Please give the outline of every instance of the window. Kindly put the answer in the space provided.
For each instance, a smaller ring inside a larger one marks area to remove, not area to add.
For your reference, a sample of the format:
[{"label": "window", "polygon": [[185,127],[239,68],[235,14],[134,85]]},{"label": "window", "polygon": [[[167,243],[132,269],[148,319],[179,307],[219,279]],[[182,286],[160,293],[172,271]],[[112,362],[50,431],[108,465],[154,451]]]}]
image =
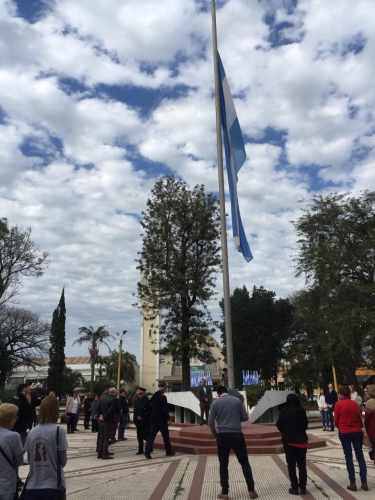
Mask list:
[{"label": "window", "polygon": [[153,337],[152,336],[152,331],[150,328],[149,333],[149,338]]}]

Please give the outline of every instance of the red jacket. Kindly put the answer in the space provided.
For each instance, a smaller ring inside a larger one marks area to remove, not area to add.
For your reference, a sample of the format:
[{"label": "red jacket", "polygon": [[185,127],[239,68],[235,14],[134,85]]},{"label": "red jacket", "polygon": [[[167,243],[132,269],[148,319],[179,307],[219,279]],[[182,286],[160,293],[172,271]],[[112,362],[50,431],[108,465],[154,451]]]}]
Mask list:
[{"label": "red jacket", "polygon": [[335,404],[334,411],[334,421],[336,426],[341,434],[349,433],[362,432],[362,420],[358,403],[357,403],[349,398],[342,398]]}]

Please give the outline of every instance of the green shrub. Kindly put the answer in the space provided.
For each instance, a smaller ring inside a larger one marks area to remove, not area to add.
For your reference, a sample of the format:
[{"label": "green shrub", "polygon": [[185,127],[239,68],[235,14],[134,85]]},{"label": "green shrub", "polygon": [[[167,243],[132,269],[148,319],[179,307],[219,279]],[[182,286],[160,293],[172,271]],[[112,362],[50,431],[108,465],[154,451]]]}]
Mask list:
[{"label": "green shrub", "polygon": [[267,389],[266,388],[265,386],[247,386],[246,389],[246,394],[249,408],[250,407],[252,407],[256,405],[262,397]]}]

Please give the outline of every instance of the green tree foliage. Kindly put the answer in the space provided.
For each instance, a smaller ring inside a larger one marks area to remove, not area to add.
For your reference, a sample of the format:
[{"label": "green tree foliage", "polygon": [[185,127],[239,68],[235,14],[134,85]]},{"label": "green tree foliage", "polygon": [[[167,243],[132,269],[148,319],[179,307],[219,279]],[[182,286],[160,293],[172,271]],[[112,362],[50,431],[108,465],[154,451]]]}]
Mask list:
[{"label": "green tree foliage", "polygon": [[[280,364],[283,358],[284,348],[291,335],[291,327],[293,319],[293,306],[288,299],[276,299],[274,291],[268,291],[262,286],[258,288],[254,286],[251,297],[245,285],[241,288],[236,288],[231,296],[232,328],[235,376],[236,386],[242,386],[242,370],[258,370],[263,381],[268,381],[272,379],[276,379]],[[225,332],[225,321],[221,325],[224,354],[226,345]],[[220,305],[224,316],[224,306],[222,300]]]},{"label": "green tree foliage", "polygon": [[[0,309],[0,341],[3,349],[7,351],[6,357],[8,361],[8,365],[9,370],[5,376],[15,367],[21,364],[32,367],[40,366],[41,358],[46,358],[48,351],[48,337],[49,325],[40,319],[38,315],[21,308],[3,306]],[[5,366],[1,365],[1,371],[6,370]]]},{"label": "green tree foliage", "polygon": [[[126,351],[122,351],[122,359],[121,364],[120,379],[128,383],[134,383],[136,376],[136,367],[137,365],[136,356]],[[118,369],[118,365],[119,351],[113,350],[109,356],[103,356],[98,357],[96,363],[102,364],[106,369],[106,378],[116,383],[117,383]]]},{"label": "green tree foliage", "polygon": [[351,197],[346,194],[331,194],[325,197],[316,195],[297,221],[293,222],[298,234],[299,253],[296,259],[296,275],[305,275],[309,293],[319,297],[319,301],[315,300],[315,313],[319,319],[316,347],[323,356],[326,363],[333,363],[348,383],[357,384],[355,369],[361,364],[374,364],[375,286],[374,282],[375,272],[375,192],[366,191],[359,197]]},{"label": "green tree foliage", "polygon": [[144,232],[142,249],[139,255],[138,266],[143,278],[138,284],[138,297],[140,301],[137,305],[142,308],[145,318],[155,319],[156,311],[161,313],[163,321],[159,331],[162,344],[161,354],[171,353],[173,360],[182,364],[182,385],[190,386],[190,358],[195,357],[204,362],[212,362],[212,356],[208,348],[210,344],[208,335],[214,332],[211,317],[206,304],[213,297],[217,271],[220,265],[219,230],[219,211],[218,200],[211,194],[205,193],[203,184],[190,189],[184,182],[170,176],[159,180],[154,187],[141,223]]},{"label": "green tree foliage", "polygon": [[9,227],[7,219],[0,219],[0,307],[10,300],[14,301],[22,285],[23,277],[34,276],[39,277],[43,275],[43,271],[49,264],[47,252],[42,254],[31,239],[32,228],[28,228],[24,229],[17,226]]},{"label": "green tree foliage", "polygon": [[47,382],[48,391],[55,391],[56,395],[59,396],[63,395],[62,389],[66,373],[64,373],[65,363],[65,352],[66,338],[65,334],[66,312],[64,290],[63,288],[60,300],[58,306],[54,311],[52,321],[50,332],[50,342],[51,346],[49,350],[49,362]]},{"label": "green tree foliage", "polygon": [[[81,387],[84,381],[82,373],[78,371],[73,370],[66,366],[64,366],[61,386],[60,393],[61,391],[61,395],[70,395],[73,390],[77,387]],[[54,390],[53,388],[47,390]]]},{"label": "green tree foliage", "polygon": [[91,373],[90,392],[93,392],[93,387],[95,376],[95,364],[97,359],[99,355],[99,349],[100,345],[106,345],[110,351],[111,349],[107,342],[110,339],[115,340],[113,336],[106,330],[105,326],[101,326],[95,330],[92,326],[87,327],[80,327],[78,331],[81,336],[73,342],[73,345],[77,344],[81,346],[84,342],[89,344],[89,353],[90,357]]}]

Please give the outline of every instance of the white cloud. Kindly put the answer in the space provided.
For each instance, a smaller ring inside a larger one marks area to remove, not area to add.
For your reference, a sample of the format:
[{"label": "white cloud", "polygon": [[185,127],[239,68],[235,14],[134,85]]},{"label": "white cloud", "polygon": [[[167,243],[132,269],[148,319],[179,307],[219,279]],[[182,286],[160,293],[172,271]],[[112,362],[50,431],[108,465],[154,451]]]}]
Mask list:
[{"label": "white cloud", "polygon": [[[65,284],[68,310],[68,354],[87,351],[70,346],[79,326],[107,324],[112,332],[128,329],[125,346],[138,355],[139,315],[131,305],[139,276],[134,263],[141,245],[139,218],[154,183],[163,172],[177,172],[191,185],[203,182],[209,190],[217,191],[216,146],[210,13],[201,11],[193,0],[160,0],[156,9],[154,0],[96,0],[61,0],[34,24],[16,15],[14,2],[0,0],[0,77],[1,81],[0,112],[0,212],[13,224],[33,227],[33,237],[42,249],[50,252],[52,263],[42,279],[26,281],[20,303],[50,319]],[[329,192],[331,182],[340,190],[374,189],[375,43],[375,7],[372,0],[330,0],[300,0],[294,10],[287,0],[262,1],[228,0],[217,12],[219,46],[244,134],[252,139],[246,145],[248,158],[240,173],[238,190],[243,221],[255,259],[247,266],[229,238],[231,286],[266,286],[284,297],[304,283],[294,278],[291,255],[295,253],[295,235],[290,220],[295,220],[300,212],[299,199]],[[278,31],[263,20],[273,12],[275,24],[285,22],[281,38],[294,42],[275,47]],[[219,315],[217,305],[211,306],[215,317]],[[218,293],[222,290],[219,276]]]}]

